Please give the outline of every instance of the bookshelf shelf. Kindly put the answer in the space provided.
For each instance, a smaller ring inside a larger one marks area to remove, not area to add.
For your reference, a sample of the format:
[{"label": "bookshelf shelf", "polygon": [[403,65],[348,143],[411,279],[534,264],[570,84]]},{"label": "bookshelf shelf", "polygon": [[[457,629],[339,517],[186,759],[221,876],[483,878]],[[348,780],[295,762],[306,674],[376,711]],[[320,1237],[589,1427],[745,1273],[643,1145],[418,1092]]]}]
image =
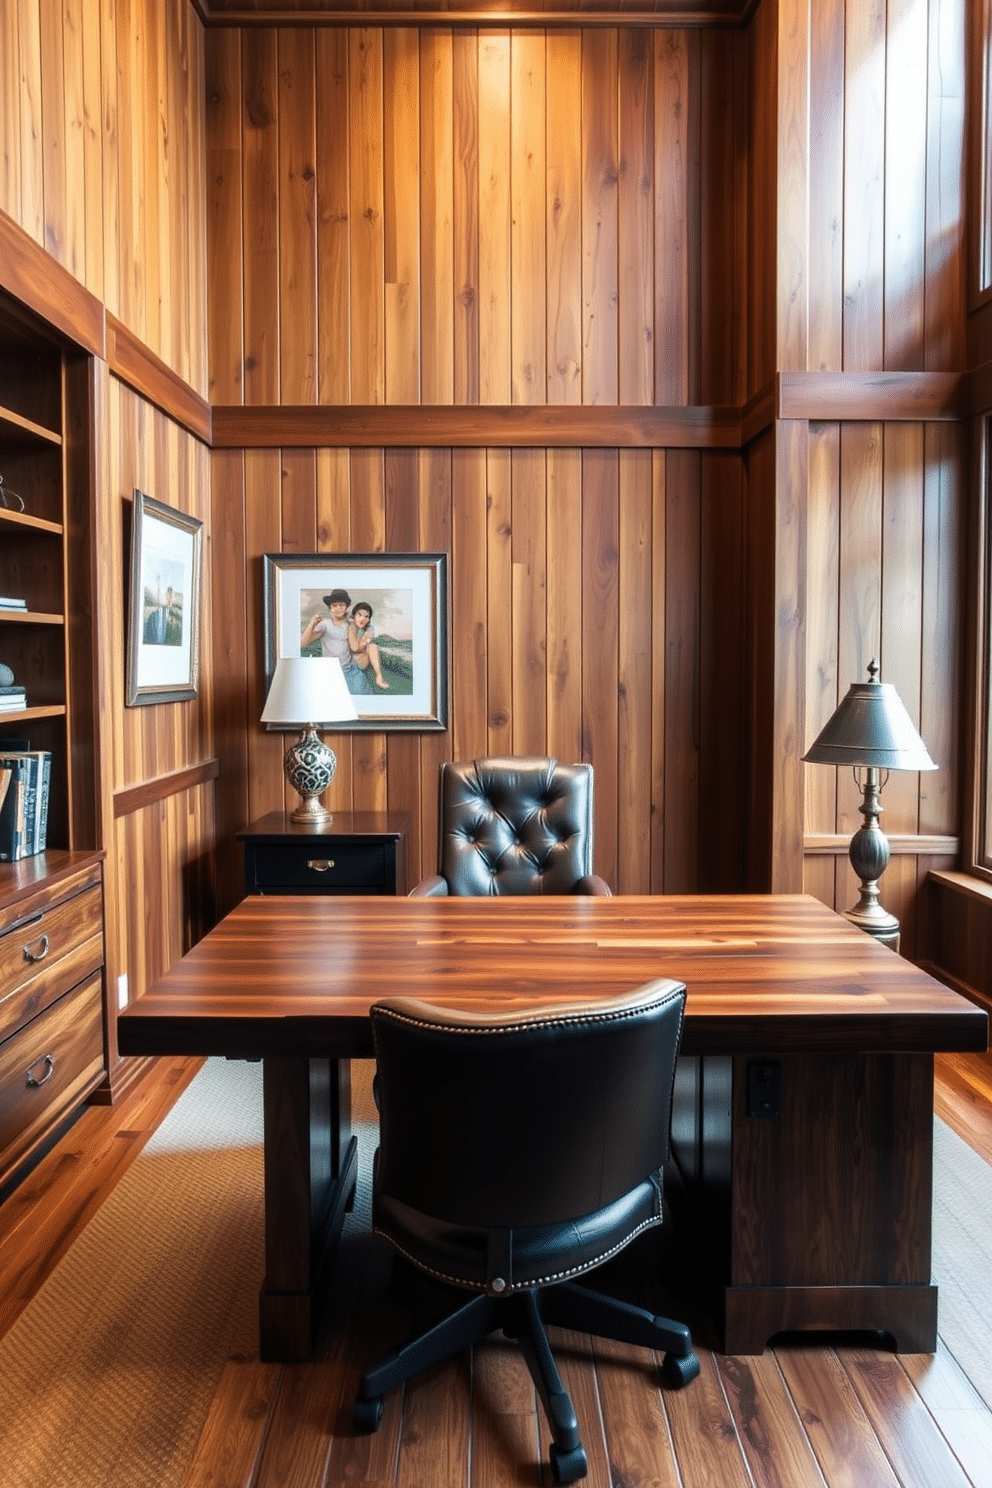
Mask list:
[{"label": "bookshelf shelf", "polygon": [[0,405],[0,438],[6,444],[22,441],[30,442],[34,441],[60,448],[62,444],[61,434],[56,430],[51,429],[19,414],[12,409]]},{"label": "bookshelf shelf", "polygon": [[[6,711],[0,711],[0,729],[7,729],[19,720],[31,721],[36,720],[65,718],[67,711],[65,705],[58,705],[50,706],[29,706],[23,709]],[[0,736],[0,749],[4,746]]]},{"label": "bookshelf shelf", "polygon": [[63,527],[61,523],[48,520],[15,510],[0,507],[0,528],[5,526],[18,527],[27,530],[46,532],[58,537],[63,536]]},{"label": "bookshelf shelf", "polygon": [[29,610],[22,611],[17,609],[0,607],[0,623],[30,624],[51,625],[60,626],[64,625],[64,615],[57,613],[52,613]]}]

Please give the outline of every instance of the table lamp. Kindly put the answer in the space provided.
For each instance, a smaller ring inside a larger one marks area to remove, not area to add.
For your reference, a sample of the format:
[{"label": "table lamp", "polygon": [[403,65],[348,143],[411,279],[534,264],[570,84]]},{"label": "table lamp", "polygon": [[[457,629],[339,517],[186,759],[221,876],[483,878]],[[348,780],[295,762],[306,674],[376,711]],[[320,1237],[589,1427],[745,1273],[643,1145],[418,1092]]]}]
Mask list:
[{"label": "table lamp", "polygon": [[802,759],[809,762],[851,766],[864,798],[859,809],[864,820],[849,844],[849,860],[861,883],[859,902],[845,914],[849,921],[894,949],[898,949],[899,921],[880,905],[878,882],[889,860],[889,844],[877,821],[882,811],[880,794],[890,770],[919,771],[937,769],[893,685],[878,681],[878,665],[874,660],[868,665],[869,681],[851,685],[847,694]]},{"label": "table lamp", "polygon": [[302,728],[302,736],[285,752],[284,767],[287,780],[300,796],[299,806],[290,813],[290,821],[322,825],[331,815],[319,798],[332,782],[337,763],[335,753],[317,734],[318,726],[355,719],[358,715],[337,657],[279,657],[261,717],[263,723],[289,725]]}]

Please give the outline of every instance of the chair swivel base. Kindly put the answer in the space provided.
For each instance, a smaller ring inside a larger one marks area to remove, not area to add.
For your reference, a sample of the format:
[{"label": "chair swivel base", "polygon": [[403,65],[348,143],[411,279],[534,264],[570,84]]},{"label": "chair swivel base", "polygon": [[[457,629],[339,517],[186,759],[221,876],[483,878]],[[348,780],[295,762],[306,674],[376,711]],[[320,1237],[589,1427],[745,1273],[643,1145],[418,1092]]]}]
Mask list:
[{"label": "chair swivel base", "polygon": [[548,1342],[545,1323],[665,1352],[661,1379],[670,1389],[681,1389],[699,1374],[700,1367],[686,1326],[569,1282],[555,1286],[529,1289],[504,1298],[481,1294],[400,1349],[388,1352],[364,1368],[351,1414],[356,1432],[375,1432],[382,1420],[384,1393],[409,1379],[455,1355],[497,1330],[518,1342],[538,1392],[553,1438],[548,1457],[556,1483],[572,1483],[586,1476],[587,1462],[572,1402],[563,1385]]}]

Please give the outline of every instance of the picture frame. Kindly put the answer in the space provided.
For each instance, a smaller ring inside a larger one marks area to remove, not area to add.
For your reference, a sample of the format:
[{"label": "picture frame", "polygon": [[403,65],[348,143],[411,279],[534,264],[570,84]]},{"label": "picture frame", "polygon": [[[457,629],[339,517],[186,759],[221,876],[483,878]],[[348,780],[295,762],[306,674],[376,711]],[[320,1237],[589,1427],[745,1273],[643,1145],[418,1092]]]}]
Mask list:
[{"label": "picture frame", "polygon": [[[447,727],[448,675],[447,555],[443,553],[268,553],[263,555],[266,692],[279,657],[315,654],[338,654],[358,715],[357,720],[332,724],[335,731],[441,731]],[[334,611],[328,601],[336,590],[348,597],[346,606],[338,599]],[[267,729],[285,729],[287,725],[267,724]]]},{"label": "picture frame", "polygon": [[192,700],[197,697],[202,570],[202,522],[135,489],[133,496],[126,694],[127,707]]}]

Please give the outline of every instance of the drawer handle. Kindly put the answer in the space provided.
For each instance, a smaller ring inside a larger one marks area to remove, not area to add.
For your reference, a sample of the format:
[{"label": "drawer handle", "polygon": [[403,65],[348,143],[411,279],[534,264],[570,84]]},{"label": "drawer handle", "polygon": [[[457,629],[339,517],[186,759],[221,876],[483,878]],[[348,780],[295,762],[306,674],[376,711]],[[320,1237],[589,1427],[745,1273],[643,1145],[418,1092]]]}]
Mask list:
[{"label": "drawer handle", "polygon": [[50,945],[49,936],[44,933],[34,945],[38,947],[35,951],[30,944],[23,947],[23,958],[30,963],[35,963],[44,959],[48,952]]},{"label": "drawer handle", "polygon": [[327,858],[322,859],[311,859],[307,861],[307,867],[316,872],[325,872],[335,867],[335,860]]},{"label": "drawer handle", "polygon": [[[26,1088],[40,1088],[50,1079],[54,1072],[55,1065],[53,1056],[47,1054],[37,1061],[26,1070]],[[32,1072],[38,1064],[44,1064],[45,1072],[38,1079]]]}]

